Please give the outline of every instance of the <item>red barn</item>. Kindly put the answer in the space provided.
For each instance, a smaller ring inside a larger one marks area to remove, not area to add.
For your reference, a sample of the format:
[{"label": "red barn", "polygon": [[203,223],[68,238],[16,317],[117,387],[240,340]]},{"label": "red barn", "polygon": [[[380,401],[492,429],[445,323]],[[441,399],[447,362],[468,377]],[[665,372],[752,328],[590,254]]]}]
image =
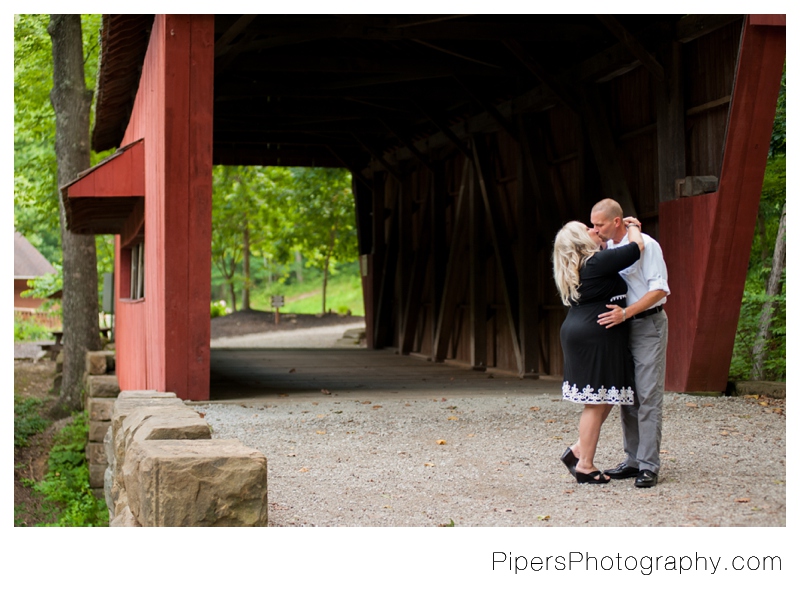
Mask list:
[{"label": "red barn", "polygon": [[74,232],[117,234],[116,292],[118,371],[121,388],[170,390],[195,401],[209,398],[211,170],[213,164],[347,167],[353,174],[369,346],[506,370],[531,377],[562,372],[558,330],[564,315],[550,276],[549,256],[554,232],[569,219],[587,220],[592,203],[613,196],[661,242],[670,272],[668,390],[721,392],[725,388],[785,54],[785,15],[104,15],[94,150],[119,149],[115,155],[63,189],[70,227]]}]

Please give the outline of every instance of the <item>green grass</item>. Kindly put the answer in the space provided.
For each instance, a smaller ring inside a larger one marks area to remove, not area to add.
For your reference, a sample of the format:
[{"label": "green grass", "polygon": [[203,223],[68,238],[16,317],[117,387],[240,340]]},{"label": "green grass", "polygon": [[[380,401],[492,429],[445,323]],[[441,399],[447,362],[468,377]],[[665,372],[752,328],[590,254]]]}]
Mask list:
[{"label": "green grass", "polygon": [[[283,295],[285,304],[280,311],[284,313],[318,314],[322,312],[322,274],[315,270],[305,270],[303,283],[291,281],[284,283],[273,283],[271,289],[265,286],[258,287],[251,292],[251,307],[260,310],[272,310],[270,299],[272,295]],[[326,300],[326,310],[342,313],[349,309],[353,315],[364,316],[364,308],[360,274],[357,264],[347,264],[340,267],[328,280]]]},{"label": "green grass", "polygon": [[33,321],[19,319],[15,315],[14,324],[14,342],[26,342],[48,340],[52,339],[51,329],[40,325]]},{"label": "green grass", "polygon": [[25,447],[29,445],[29,439],[33,436],[42,432],[49,426],[51,422],[40,415],[45,402],[39,399],[19,396],[15,393],[14,398],[14,447]]},{"label": "green grass", "polygon": [[89,485],[89,471],[84,449],[88,440],[88,418],[87,411],[73,414],[72,421],[55,435],[48,462],[48,471],[44,479],[34,485],[34,490],[44,496],[45,501],[54,504],[59,510],[59,515],[55,522],[42,525],[47,526],[108,526],[109,516],[105,502],[95,497]]}]

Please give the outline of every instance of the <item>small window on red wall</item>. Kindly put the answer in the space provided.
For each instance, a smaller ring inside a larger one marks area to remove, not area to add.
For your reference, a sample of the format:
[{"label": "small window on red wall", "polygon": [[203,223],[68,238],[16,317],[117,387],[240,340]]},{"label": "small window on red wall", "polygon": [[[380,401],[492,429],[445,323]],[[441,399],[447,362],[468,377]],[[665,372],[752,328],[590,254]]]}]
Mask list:
[{"label": "small window on red wall", "polygon": [[132,246],[131,251],[131,268],[130,299],[135,300],[144,298],[144,274],[145,270],[144,245],[144,241]]}]

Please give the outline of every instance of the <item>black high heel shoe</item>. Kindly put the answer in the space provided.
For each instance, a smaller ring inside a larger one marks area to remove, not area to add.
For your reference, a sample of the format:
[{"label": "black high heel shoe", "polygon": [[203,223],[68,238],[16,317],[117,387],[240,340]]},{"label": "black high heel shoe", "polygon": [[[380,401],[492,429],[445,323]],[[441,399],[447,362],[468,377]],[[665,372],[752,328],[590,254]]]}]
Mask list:
[{"label": "black high heel shoe", "polygon": [[560,458],[572,475],[576,478],[576,466],[578,462],[578,458],[575,456],[570,447],[569,446]]},{"label": "black high heel shoe", "polygon": [[[611,478],[603,474],[603,472],[599,470],[587,474],[579,472],[576,469],[575,475],[577,483],[586,484],[606,484],[610,482]],[[604,477],[606,479],[601,479]]]}]

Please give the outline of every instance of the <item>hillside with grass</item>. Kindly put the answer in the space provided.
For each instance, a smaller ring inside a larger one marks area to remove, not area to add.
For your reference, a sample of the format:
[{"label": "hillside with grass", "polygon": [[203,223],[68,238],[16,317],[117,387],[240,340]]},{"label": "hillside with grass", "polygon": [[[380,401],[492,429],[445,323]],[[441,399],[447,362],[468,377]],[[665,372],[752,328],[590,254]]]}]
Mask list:
[{"label": "hillside with grass", "polygon": [[[251,308],[258,310],[269,311],[273,310],[270,303],[272,295],[283,295],[285,305],[279,310],[283,313],[322,314],[322,291],[323,277],[322,272],[313,268],[304,269],[299,275],[294,270],[270,276],[265,267],[253,266],[253,285],[251,289]],[[364,307],[361,280],[358,262],[336,265],[328,279],[325,311],[341,314],[364,315]],[[216,301],[225,300],[227,309],[232,310],[229,289],[220,276],[212,281],[212,294]],[[241,303],[241,295],[237,295],[237,303]]]}]

